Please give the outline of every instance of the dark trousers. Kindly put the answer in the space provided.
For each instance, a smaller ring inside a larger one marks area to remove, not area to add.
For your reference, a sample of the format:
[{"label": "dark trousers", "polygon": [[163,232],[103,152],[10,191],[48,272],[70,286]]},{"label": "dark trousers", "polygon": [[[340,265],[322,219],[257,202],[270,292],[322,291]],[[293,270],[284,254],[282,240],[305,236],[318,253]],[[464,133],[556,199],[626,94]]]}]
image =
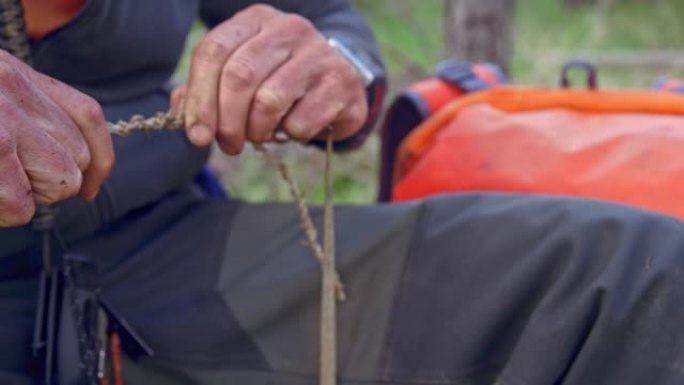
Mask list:
[{"label": "dark trousers", "polygon": [[[487,194],[445,196],[411,204],[337,208],[338,267],[350,299],[339,306],[339,376],[344,384],[572,384],[681,384],[684,379],[684,248],[684,226],[676,219],[618,205],[567,198]],[[70,252],[90,257],[97,262],[101,295],[153,349],[156,356],[125,360],[126,384],[316,384],[317,376],[319,267],[304,244],[295,209],[291,205],[211,201],[190,190],[182,190],[85,239],[70,243]],[[2,280],[0,287],[0,384],[30,384],[30,345],[36,281],[34,276]],[[59,357],[77,366],[78,357]],[[321,214],[316,208],[315,215],[320,224]]]}]

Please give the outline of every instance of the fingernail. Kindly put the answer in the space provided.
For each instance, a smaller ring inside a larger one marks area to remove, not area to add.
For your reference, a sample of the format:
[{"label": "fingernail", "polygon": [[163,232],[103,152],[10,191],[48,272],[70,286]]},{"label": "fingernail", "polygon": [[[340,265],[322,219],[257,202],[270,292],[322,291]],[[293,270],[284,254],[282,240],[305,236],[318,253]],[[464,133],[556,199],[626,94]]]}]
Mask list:
[{"label": "fingernail", "polygon": [[192,126],[189,133],[190,138],[192,142],[196,144],[203,145],[209,144],[212,140],[212,132],[210,128],[204,125],[200,124],[195,124],[197,125]]},{"label": "fingernail", "polygon": [[308,133],[305,127],[297,122],[293,122],[288,125],[287,133],[292,137],[299,138],[300,138],[304,136]]},{"label": "fingernail", "polygon": [[235,156],[240,154],[242,149],[238,147],[231,143],[225,142],[221,142],[220,141],[219,146],[224,153],[228,155]]}]

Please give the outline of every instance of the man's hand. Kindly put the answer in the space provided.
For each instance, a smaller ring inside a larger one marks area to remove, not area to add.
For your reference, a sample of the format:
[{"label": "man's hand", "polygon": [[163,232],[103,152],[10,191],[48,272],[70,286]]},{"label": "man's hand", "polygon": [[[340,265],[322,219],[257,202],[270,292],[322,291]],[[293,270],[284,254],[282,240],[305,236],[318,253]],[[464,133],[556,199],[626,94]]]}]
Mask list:
[{"label": "man's hand", "polygon": [[112,168],[114,156],[111,140],[100,106],[91,98],[51,78],[36,72],[4,51],[0,50],[0,227],[20,226],[29,222],[34,213],[36,205],[54,203],[78,194],[86,200],[93,199]]},{"label": "man's hand", "polygon": [[302,141],[313,139],[327,126],[333,125],[335,139],[342,139],[350,136],[361,128],[367,118],[367,105],[363,83],[353,66],[339,53],[329,46],[326,38],[305,18],[292,14],[286,14],[265,5],[255,5],[241,12],[209,32],[194,50],[188,84],[175,91],[171,101],[178,110],[181,94],[186,98],[185,114],[189,140],[198,147],[208,145],[216,138],[223,152],[234,155],[242,151],[245,141],[264,142],[272,140],[277,129],[282,129],[291,138]]}]

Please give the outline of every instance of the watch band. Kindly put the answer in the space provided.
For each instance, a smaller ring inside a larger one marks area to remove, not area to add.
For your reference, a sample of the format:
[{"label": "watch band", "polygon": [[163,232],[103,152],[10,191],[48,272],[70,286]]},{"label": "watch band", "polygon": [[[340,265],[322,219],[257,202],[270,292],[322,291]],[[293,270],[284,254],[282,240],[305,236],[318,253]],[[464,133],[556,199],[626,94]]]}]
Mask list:
[{"label": "watch band", "polygon": [[362,79],[365,87],[370,86],[373,82],[376,76],[370,68],[368,64],[363,61],[348,48],[342,43],[338,40],[334,38],[328,38],[328,44],[346,58],[349,63],[352,64]]}]

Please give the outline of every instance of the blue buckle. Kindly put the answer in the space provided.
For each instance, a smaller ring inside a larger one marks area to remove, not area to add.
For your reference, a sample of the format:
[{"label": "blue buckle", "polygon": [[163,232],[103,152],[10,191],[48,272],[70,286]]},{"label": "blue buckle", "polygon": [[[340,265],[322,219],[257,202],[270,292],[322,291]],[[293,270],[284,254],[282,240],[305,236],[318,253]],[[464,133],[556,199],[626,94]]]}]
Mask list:
[{"label": "blue buckle", "polygon": [[471,92],[483,90],[490,88],[490,85],[476,75],[472,68],[472,64],[464,61],[454,59],[450,59],[441,62],[437,65],[436,72],[438,77],[461,90],[467,92]]}]

